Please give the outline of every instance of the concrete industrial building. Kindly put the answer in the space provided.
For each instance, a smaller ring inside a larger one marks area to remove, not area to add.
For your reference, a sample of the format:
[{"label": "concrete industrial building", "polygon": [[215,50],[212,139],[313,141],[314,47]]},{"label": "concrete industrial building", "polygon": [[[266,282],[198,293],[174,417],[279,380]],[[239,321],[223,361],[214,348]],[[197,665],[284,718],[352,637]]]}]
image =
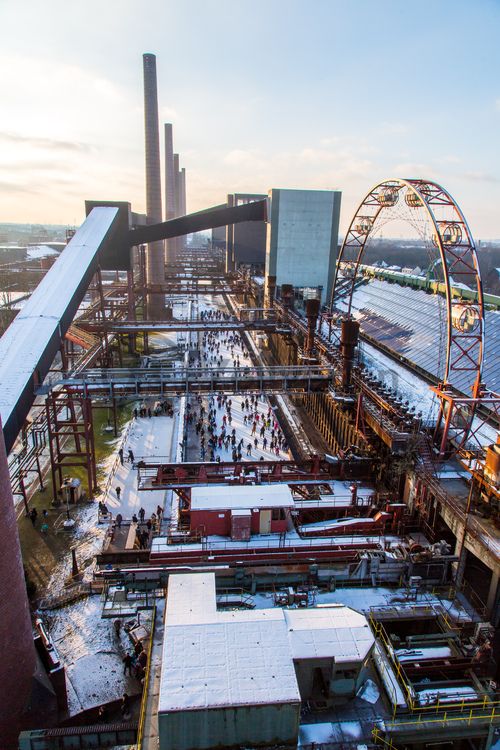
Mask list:
[{"label": "concrete industrial building", "polygon": [[271,209],[267,232],[266,257],[266,299],[272,291],[272,285],[280,286],[284,284],[291,285],[296,288],[322,288],[321,299],[323,303],[328,299],[333,281],[337,251],[341,192],[337,191],[273,189],[269,193]]},{"label": "concrete industrial building", "polygon": [[320,672],[327,696],[343,700],[359,689],[359,677],[374,645],[374,638],[365,616],[341,604],[303,610],[274,608],[245,611],[217,611],[215,573],[195,573],[170,575],[167,599],[158,708],[159,750],[207,750],[211,748],[252,747],[266,745],[296,745],[298,741],[301,705],[312,698]]},{"label": "concrete industrial building", "polygon": [[212,229],[211,238],[212,247],[221,250],[225,252],[226,246],[226,227],[219,227]]},{"label": "concrete industrial building", "polygon": [[[236,270],[243,265],[252,267],[255,273],[263,267],[265,260],[266,234],[266,223],[254,221],[228,225],[226,229],[226,271]],[[265,199],[266,195],[256,194],[246,194],[236,193],[227,195],[227,207],[238,206]]]}]

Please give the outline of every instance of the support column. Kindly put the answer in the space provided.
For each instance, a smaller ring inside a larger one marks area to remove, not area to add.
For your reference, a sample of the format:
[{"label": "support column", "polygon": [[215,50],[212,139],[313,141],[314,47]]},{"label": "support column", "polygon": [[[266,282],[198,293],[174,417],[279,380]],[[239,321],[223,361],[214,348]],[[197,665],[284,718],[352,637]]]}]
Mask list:
[{"label": "support column", "polygon": [[293,311],[294,307],[294,289],[293,285],[287,284],[282,284],[281,287],[281,297],[283,305],[286,311]]},{"label": "support column", "polygon": [[4,644],[0,685],[0,736],[2,740],[2,747],[17,747],[16,739],[28,711],[36,664],[36,659],[30,614],[25,582],[19,537],[3,433],[0,422],[0,511],[2,543],[0,547],[0,643]]},{"label": "support column", "polygon": [[[235,270],[234,255],[233,256],[234,234],[234,225],[229,223],[226,227],[226,255],[225,270],[227,274]],[[234,206],[234,196],[228,193],[227,198],[227,207],[229,208]]]},{"label": "support column", "polygon": [[348,389],[351,384],[351,375],[355,350],[358,342],[359,334],[359,322],[345,317],[341,322],[341,334],[340,347],[342,359],[342,389]]},{"label": "support column", "polygon": [[306,306],[307,329],[307,338],[305,348],[305,356],[312,359],[315,343],[315,333],[320,305],[320,300],[314,298],[306,300]]},{"label": "support column", "polygon": [[[134,282],[134,277],[133,270],[127,270],[127,320],[133,322],[136,320],[135,307]],[[134,354],[136,347],[136,338],[134,332],[128,335],[128,349],[130,354]]]},{"label": "support column", "polygon": [[[175,217],[180,216],[180,182],[179,159],[179,153],[173,153],[173,170],[174,183],[175,205]],[[180,237],[174,237],[175,249],[175,265],[179,264],[181,241]]]},{"label": "support column", "polygon": [[274,304],[276,285],[276,276],[267,275],[266,279],[265,296],[265,309],[271,309]]},{"label": "support column", "polygon": [[490,621],[496,626],[497,625],[498,617],[496,610],[498,607],[498,595],[499,573],[493,569],[492,576],[486,604],[488,616],[490,617]]}]

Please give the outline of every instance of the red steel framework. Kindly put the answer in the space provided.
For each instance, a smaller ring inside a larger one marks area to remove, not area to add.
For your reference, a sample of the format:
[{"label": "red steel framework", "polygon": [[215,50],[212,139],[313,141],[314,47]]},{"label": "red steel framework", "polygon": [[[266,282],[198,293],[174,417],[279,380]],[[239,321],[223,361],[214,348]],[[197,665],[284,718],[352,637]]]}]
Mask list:
[{"label": "red steel framework", "polygon": [[[422,212],[430,223],[433,231],[432,240],[440,255],[446,298],[447,321],[446,326],[446,360],[441,384],[436,391],[442,403],[436,432],[440,431],[444,420],[439,454],[444,455],[448,440],[452,440],[454,449],[458,450],[465,445],[472,427],[475,410],[482,400],[484,389],[481,379],[484,345],[484,309],[482,285],[474,240],[463,214],[457,203],[444,188],[434,182],[418,179],[390,179],[375,185],[361,202],[351,222],[338,258],[330,302],[330,314],[332,314],[338,291],[342,290],[342,297],[347,300],[347,317],[351,315],[353,295],[366,244],[379,218],[404,202],[407,216],[396,217],[411,221],[411,212]],[[471,396],[464,405],[462,396],[454,386],[454,375],[466,376],[471,389]],[[456,283],[463,284],[475,292],[475,300],[463,300],[456,292]],[[461,402],[457,403],[451,394],[455,394]]]}]

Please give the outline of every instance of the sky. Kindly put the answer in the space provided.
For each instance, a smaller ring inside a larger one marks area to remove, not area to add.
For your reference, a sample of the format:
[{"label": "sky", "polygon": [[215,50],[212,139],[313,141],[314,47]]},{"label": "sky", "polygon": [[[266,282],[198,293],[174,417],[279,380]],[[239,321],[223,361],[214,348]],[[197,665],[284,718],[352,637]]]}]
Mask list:
[{"label": "sky", "polygon": [[500,44],[500,0],[438,0],[414,3],[397,0],[154,0],[0,0],[0,222],[82,223],[85,199],[128,200],[135,211],[145,211],[142,53],[157,54],[160,121],[174,123],[174,148],[186,169],[188,212],[223,203],[228,192],[265,192],[274,187],[342,190],[341,231],[345,231],[358,205],[371,186],[390,177],[428,178],[441,183],[458,201],[476,238],[500,238]]}]

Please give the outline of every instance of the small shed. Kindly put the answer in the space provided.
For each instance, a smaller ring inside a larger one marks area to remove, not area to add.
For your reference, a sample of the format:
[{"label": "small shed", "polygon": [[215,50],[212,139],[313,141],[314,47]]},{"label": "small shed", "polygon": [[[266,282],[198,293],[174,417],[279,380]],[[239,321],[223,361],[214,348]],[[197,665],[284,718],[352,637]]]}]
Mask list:
[{"label": "small shed", "polygon": [[191,489],[190,516],[190,527],[193,532],[202,530],[205,535],[213,535],[230,536],[234,539],[248,540],[251,534],[267,534],[284,532],[287,528],[287,510],[294,508],[294,500],[289,486],[285,484],[273,484],[269,485],[227,485],[196,486]]},{"label": "small shed", "polygon": [[354,610],[341,604],[333,604],[310,609],[294,609],[284,610],[296,673],[302,700],[316,699],[321,696],[334,699],[341,699],[355,695],[361,684],[361,669],[371,653],[374,643],[374,637],[365,616]]}]

